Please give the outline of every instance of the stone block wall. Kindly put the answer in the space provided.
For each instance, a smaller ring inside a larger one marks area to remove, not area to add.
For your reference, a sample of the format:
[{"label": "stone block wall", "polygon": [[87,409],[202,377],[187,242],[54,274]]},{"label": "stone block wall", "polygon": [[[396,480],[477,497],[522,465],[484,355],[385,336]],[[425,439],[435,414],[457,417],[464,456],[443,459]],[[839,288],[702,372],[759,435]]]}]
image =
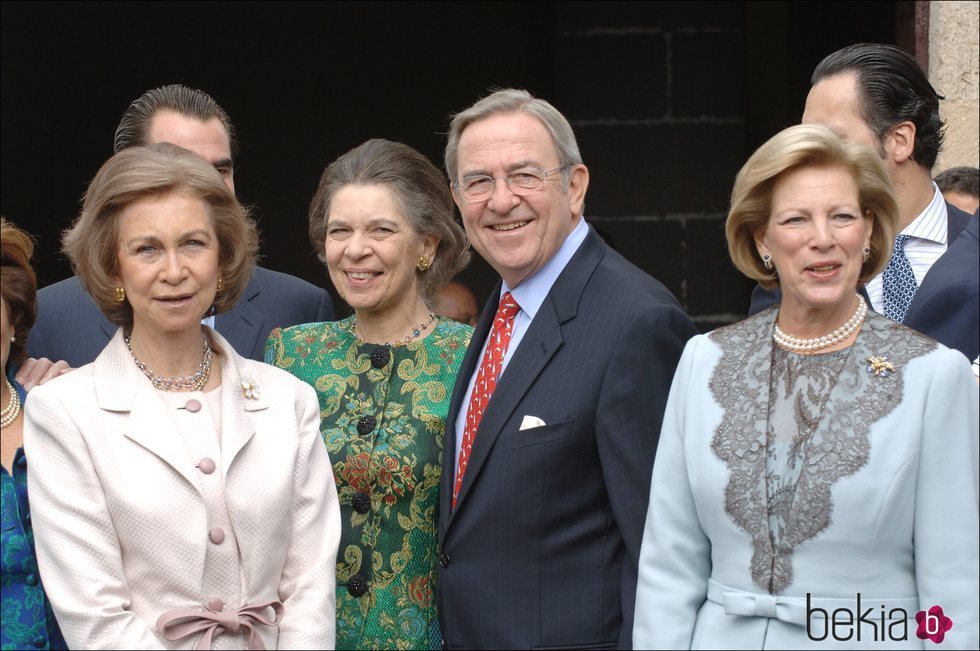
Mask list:
[{"label": "stone block wall", "polygon": [[563,3],[556,34],[556,78],[551,101],[570,119],[591,177],[585,215],[627,259],[660,280],[675,294],[702,332],[743,318],[752,285],[730,264],[723,232],[732,182],[746,155],[744,108],[744,4],[727,2],[659,3],[604,2],[599,12],[593,3]]}]

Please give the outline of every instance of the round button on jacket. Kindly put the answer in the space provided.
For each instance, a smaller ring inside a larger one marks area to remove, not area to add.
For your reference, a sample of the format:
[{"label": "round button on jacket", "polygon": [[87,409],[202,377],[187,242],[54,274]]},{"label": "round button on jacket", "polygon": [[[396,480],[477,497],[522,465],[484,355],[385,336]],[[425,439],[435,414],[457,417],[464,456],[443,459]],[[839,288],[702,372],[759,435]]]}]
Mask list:
[{"label": "round button on jacket", "polygon": [[448,567],[450,563],[450,557],[444,553],[440,555],[439,560],[440,566],[444,568]]},{"label": "round button on jacket", "polygon": [[218,527],[214,527],[209,533],[209,537],[212,543],[217,544],[221,544],[225,538],[225,534],[222,528]]},{"label": "round button on jacket", "polygon": [[375,429],[377,422],[376,418],[372,416],[364,416],[358,421],[357,428],[359,435],[365,436],[371,433]]},{"label": "round button on jacket", "polygon": [[188,412],[195,413],[199,412],[202,407],[201,402],[195,399],[189,399],[185,404],[185,408]]},{"label": "round button on jacket", "polygon": [[211,458],[205,457],[200,460],[197,466],[200,471],[205,474],[209,474],[213,473],[216,468],[216,464]]},{"label": "round button on jacket", "polygon": [[224,603],[222,599],[218,598],[213,598],[207,603],[207,608],[211,611],[217,613],[223,610]]},{"label": "round button on jacket", "polygon": [[373,367],[378,368],[384,367],[388,362],[390,358],[390,353],[387,346],[380,346],[374,350],[371,355],[371,362]]},{"label": "round button on jacket", "polygon": [[352,506],[357,513],[364,514],[370,510],[370,499],[364,492],[357,492],[352,499]]},{"label": "round button on jacket", "polygon": [[348,592],[355,597],[359,597],[366,593],[367,589],[367,580],[360,574],[356,574],[348,580],[347,585]]}]

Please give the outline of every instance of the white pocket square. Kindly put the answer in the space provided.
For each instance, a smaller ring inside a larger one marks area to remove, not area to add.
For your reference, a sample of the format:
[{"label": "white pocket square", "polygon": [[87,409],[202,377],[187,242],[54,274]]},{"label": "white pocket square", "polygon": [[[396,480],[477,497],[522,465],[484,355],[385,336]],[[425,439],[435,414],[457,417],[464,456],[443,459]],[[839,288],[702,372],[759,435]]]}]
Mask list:
[{"label": "white pocket square", "polygon": [[538,427],[545,426],[546,424],[543,420],[537,417],[529,415],[524,415],[520,428],[520,431],[526,430]]}]

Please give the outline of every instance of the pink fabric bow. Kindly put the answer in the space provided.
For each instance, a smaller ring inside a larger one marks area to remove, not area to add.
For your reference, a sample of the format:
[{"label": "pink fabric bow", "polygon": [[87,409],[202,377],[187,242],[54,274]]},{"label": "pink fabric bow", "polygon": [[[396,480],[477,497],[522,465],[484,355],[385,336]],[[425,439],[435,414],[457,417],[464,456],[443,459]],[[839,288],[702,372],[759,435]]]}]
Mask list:
[{"label": "pink fabric bow", "polygon": [[[205,632],[194,649],[201,651],[209,650],[213,639],[225,633],[238,633],[241,628],[248,632],[248,641],[247,648],[254,651],[264,651],[265,647],[255,626],[260,625],[270,627],[278,625],[284,614],[284,606],[279,600],[241,607],[237,611],[225,610],[216,613],[208,609],[197,611],[176,609],[165,612],[158,618],[157,628],[166,639],[172,641]],[[271,607],[275,613],[275,620],[270,620],[262,616],[262,612]]]}]

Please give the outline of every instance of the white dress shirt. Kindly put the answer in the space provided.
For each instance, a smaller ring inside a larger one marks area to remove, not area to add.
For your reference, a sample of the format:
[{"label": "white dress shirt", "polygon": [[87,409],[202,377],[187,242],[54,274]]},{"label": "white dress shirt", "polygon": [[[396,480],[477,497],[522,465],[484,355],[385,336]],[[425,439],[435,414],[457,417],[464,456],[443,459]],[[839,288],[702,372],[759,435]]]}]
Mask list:
[{"label": "white dress shirt", "polygon": [[[499,379],[504,374],[507,365],[528,329],[535,315],[547,297],[553,285],[575,253],[581,246],[589,232],[589,228],[583,217],[567,237],[555,255],[536,272],[519,283],[517,287],[511,289],[505,280],[502,284],[501,294],[495,297],[498,303],[501,295],[509,291],[520,308],[515,317],[510,341],[502,363]],[[454,425],[455,443],[453,454],[457,456],[457,473],[458,471],[458,452],[461,446],[467,414],[474,385],[486,348],[489,337],[482,344],[477,364],[471,377]]]},{"label": "white dress shirt", "polygon": [[[911,236],[904,246],[905,253],[910,262],[917,286],[921,286],[924,278],[932,266],[948,249],[948,217],[946,203],[938,187],[933,182],[934,196],[926,207],[900,234]],[[884,303],[882,274],[878,274],[865,285],[874,311],[884,314]]]}]

